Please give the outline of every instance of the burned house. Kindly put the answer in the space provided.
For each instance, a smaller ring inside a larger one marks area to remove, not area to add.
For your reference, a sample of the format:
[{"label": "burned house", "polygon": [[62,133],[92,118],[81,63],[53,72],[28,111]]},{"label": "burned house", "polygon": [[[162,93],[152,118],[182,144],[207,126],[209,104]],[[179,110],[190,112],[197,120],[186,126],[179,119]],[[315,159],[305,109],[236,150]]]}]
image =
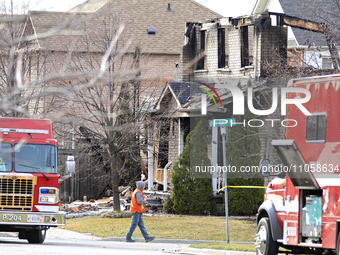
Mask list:
[{"label": "burned house", "polygon": [[238,82],[245,83],[250,79],[256,79],[262,76],[266,68],[265,64],[278,60],[286,62],[287,33],[287,27],[271,26],[271,18],[268,13],[264,13],[250,16],[235,18],[225,18],[208,20],[197,23],[187,23],[185,36],[186,44],[182,49],[180,64],[175,81],[199,82],[212,83],[224,83],[237,84]]},{"label": "burned house", "polygon": [[[207,115],[211,118],[230,118],[232,115],[233,99],[230,91],[222,87],[226,85],[238,86],[242,91],[251,86],[255,93],[259,93],[266,74],[266,66],[273,62],[286,63],[287,33],[287,28],[282,26],[272,26],[271,18],[268,12],[260,14],[235,18],[219,18],[186,24],[185,39],[185,44],[182,49],[180,60],[174,82],[168,83],[154,109],[153,116],[167,116],[171,111],[170,132],[173,137],[169,139],[167,147],[167,158],[162,157],[165,165],[179,161],[174,155],[180,155],[185,139],[184,129],[188,133],[190,129],[190,119],[201,116],[202,105],[200,88],[202,84],[207,85],[220,95],[221,105],[213,103],[213,99],[207,102]],[[221,137],[217,127],[213,127],[208,138],[208,153],[213,166],[220,165],[218,148]],[[282,130],[276,126],[264,125],[261,140],[261,154],[275,160],[275,152],[270,150],[267,142],[269,134],[274,133],[276,137],[284,135]],[[159,170],[157,154],[150,154],[149,161],[149,175],[156,175]],[[214,193],[220,186],[220,176],[212,175]],[[153,140],[153,148],[160,148],[157,140]],[[168,171],[167,176],[171,175],[171,166]],[[156,127],[154,133],[161,133]],[[156,151],[150,147],[150,153]]]}]

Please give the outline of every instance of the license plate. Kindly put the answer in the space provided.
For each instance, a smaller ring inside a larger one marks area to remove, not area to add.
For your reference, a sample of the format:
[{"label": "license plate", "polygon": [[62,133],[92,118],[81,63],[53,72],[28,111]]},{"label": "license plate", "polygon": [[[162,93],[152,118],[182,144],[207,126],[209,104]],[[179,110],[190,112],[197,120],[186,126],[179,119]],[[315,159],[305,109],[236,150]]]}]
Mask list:
[{"label": "license plate", "polygon": [[28,215],[27,218],[27,222],[40,222],[40,216],[36,215]]},{"label": "license plate", "polygon": [[4,222],[21,222],[22,218],[22,217],[23,216],[19,215],[3,214],[1,217],[1,221]]}]

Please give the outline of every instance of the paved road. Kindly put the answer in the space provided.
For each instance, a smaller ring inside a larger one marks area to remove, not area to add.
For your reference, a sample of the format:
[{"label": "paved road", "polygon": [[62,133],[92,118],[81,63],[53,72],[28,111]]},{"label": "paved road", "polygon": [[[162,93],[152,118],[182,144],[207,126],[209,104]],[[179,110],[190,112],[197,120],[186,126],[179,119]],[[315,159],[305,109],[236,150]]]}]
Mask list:
[{"label": "paved road", "polygon": [[12,255],[44,255],[48,254],[59,255],[63,255],[67,254],[72,255],[111,255],[115,254],[120,255],[144,255],[165,254],[169,253],[180,254],[178,251],[185,247],[189,247],[189,244],[175,244],[153,243],[131,243],[84,239],[68,239],[60,238],[59,240],[54,238],[47,238],[43,244],[30,244],[25,240],[19,240],[18,238],[10,237],[0,237],[0,248],[1,254]]},{"label": "paved road", "polygon": [[[191,242],[198,243],[203,241],[183,240],[163,240],[157,239],[152,243],[145,243],[143,239],[137,239],[137,243],[129,243],[123,242],[124,238],[109,238],[103,239],[89,235],[56,228],[53,228],[47,231],[47,238],[43,244],[30,244],[25,240],[19,240],[15,234],[11,233],[0,233],[0,254],[13,255],[47,255],[51,254],[56,255],[114,255],[156,255],[163,254],[202,254],[203,250],[188,248]],[[253,255],[256,253],[210,250],[206,250],[203,254],[226,255]]]}]

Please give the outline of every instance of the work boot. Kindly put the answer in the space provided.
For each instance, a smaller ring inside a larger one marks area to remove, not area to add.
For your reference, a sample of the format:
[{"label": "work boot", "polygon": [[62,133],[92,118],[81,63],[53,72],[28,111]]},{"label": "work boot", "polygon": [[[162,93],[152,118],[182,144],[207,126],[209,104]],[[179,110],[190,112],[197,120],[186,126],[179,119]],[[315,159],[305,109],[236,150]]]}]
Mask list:
[{"label": "work boot", "polygon": [[148,238],[144,240],[147,242],[150,242],[154,240],[155,238],[155,236],[151,237]]},{"label": "work boot", "polygon": [[131,243],[136,241],[132,239],[126,239],[126,242],[131,242]]}]

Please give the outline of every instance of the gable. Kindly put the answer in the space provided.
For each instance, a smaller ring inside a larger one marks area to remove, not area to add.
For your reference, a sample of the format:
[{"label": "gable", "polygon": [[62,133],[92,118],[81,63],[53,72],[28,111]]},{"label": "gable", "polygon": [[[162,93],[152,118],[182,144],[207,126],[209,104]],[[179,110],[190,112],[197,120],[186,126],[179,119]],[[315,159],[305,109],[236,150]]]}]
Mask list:
[{"label": "gable", "polygon": [[271,12],[284,13],[283,9],[282,8],[279,0],[270,0],[267,2],[266,9],[267,9]]},{"label": "gable", "polygon": [[158,100],[157,105],[156,103],[155,108],[158,112],[162,113],[166,111],[173,111],[181,107],[180,103],[173,92],[169,84],[167,84],[164,89],[161,95]]}]

